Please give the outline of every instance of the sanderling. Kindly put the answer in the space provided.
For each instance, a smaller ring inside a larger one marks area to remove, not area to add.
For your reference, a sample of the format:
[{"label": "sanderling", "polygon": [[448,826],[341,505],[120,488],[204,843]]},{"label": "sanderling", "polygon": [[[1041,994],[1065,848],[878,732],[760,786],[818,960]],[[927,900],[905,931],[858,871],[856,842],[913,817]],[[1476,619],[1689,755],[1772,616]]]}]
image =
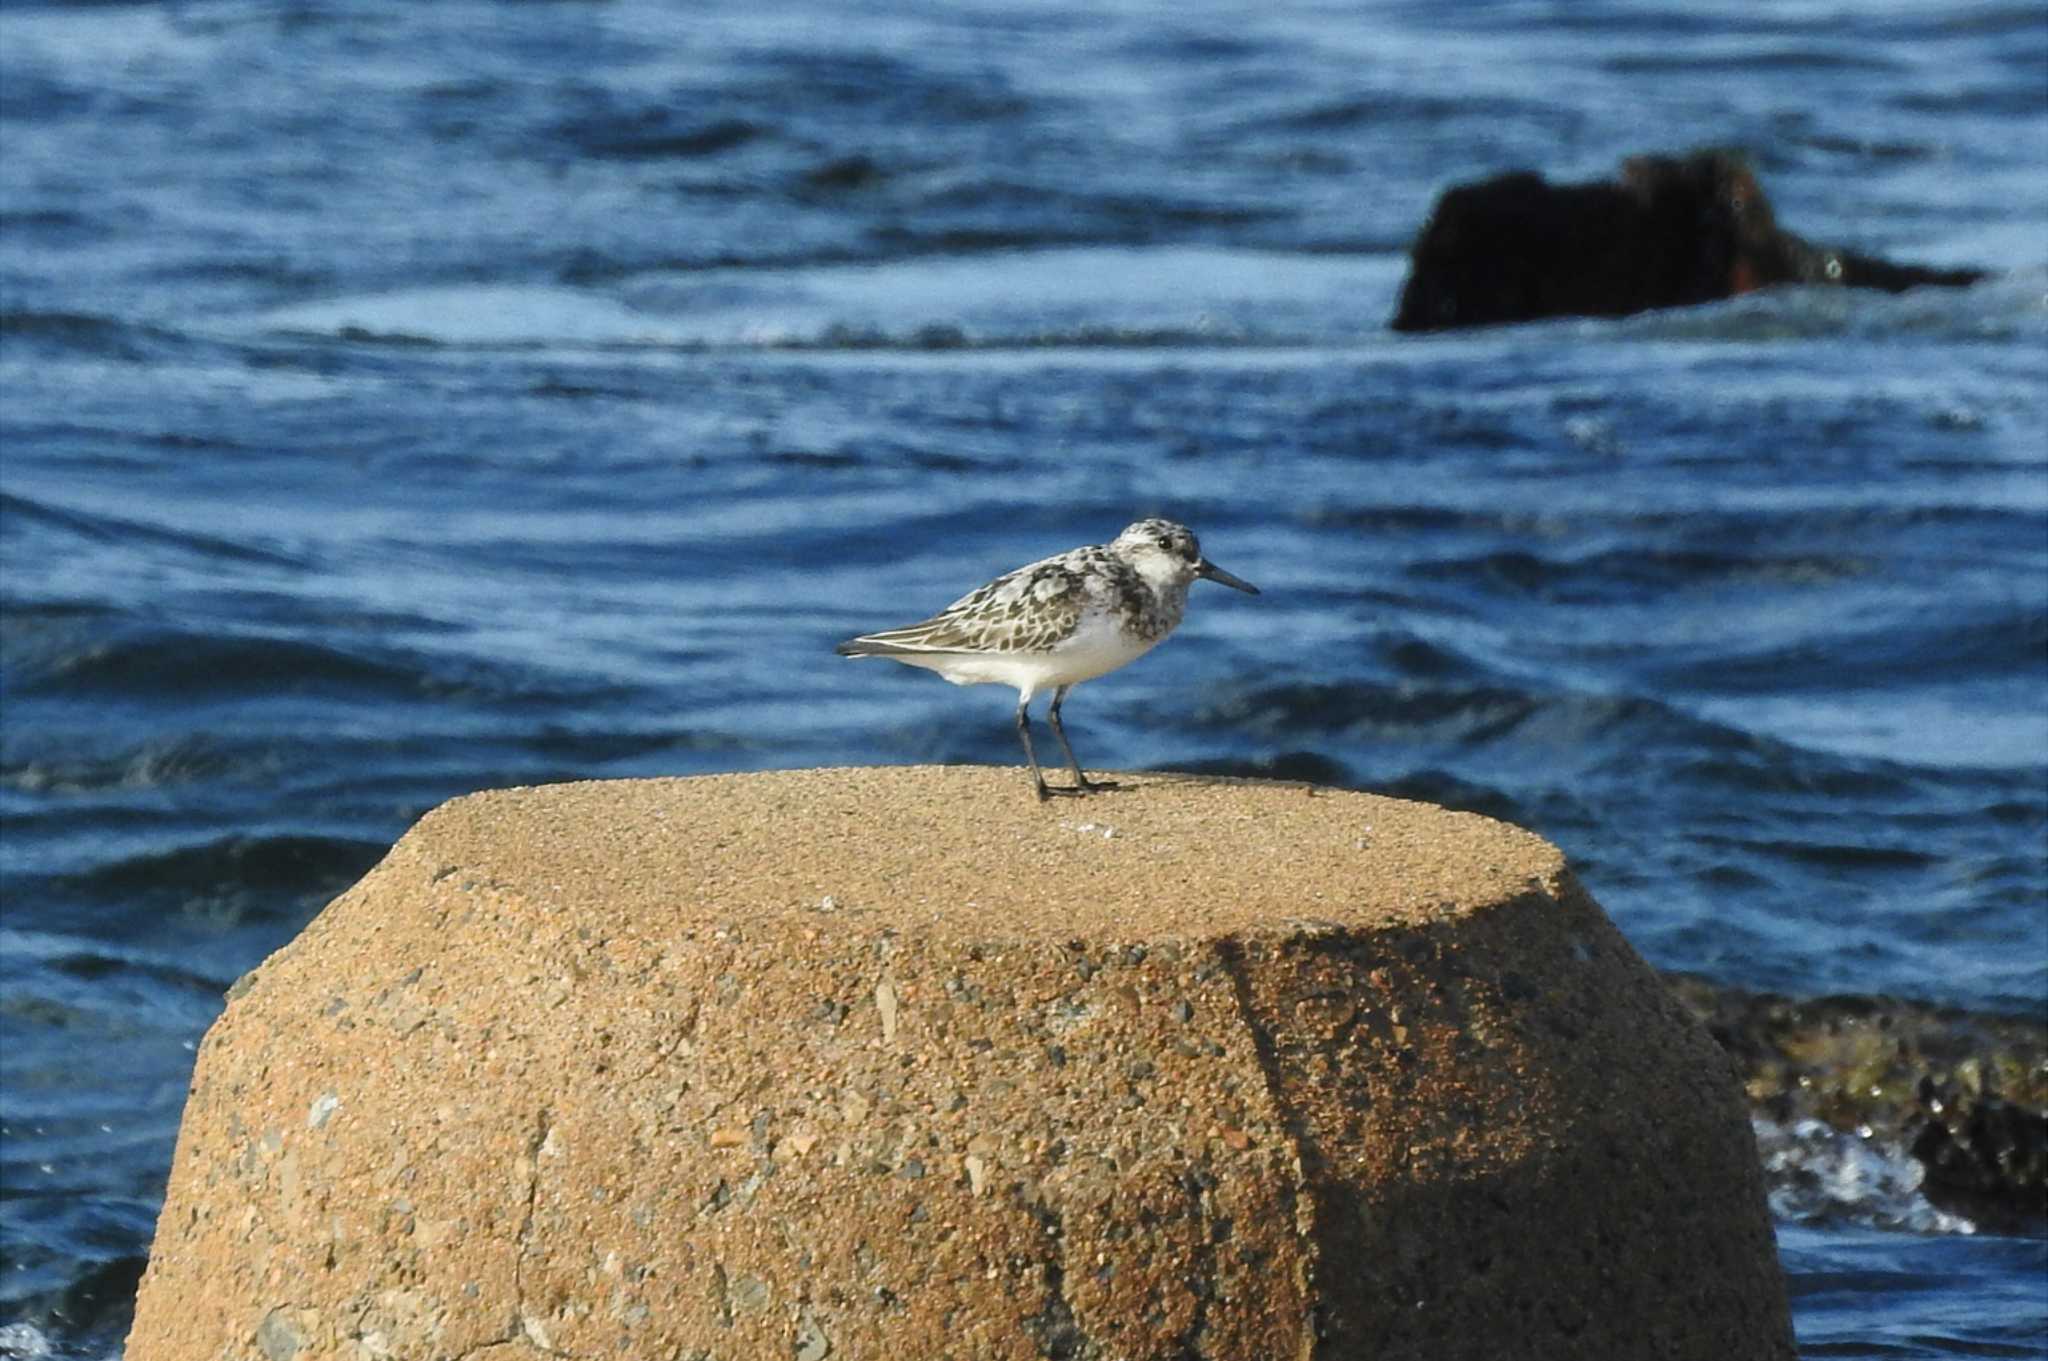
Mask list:
[{"label": "sanderling", "polygon": [[[1015,720],[1039,799],[1115,786],[1086,779],[1063,730],[1060,708],[1070,687],[1133,662],[1163,640],[1182,620],[1191,581],[1200,576],[1256,596],[1258,589],[1202,558],[1194,533],[1172,521],[1148,518],[1132,524],[1109,544],[1085,546],[1018,568],[965,595],[934,616],[916,624],[853,638],[836,646],[839,654],[851,657],[880,656],[935,671],[954,684],[1002,683],[1020,692]],[[1046,785],[1033,749],[1027,706],[1046,686],[1054,689],[1048,715],[1075,781],[1072,789]]]}]

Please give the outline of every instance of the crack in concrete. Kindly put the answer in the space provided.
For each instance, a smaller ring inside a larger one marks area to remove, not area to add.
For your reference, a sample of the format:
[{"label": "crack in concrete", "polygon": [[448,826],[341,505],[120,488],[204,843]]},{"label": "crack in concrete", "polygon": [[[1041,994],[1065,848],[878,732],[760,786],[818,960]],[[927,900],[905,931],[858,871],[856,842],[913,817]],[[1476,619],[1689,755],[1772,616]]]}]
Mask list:
[{"label": "crack in concrete", "polygon": [[1048,1361],[1100,1361],[1101,1349],[1078,1323],[1065,1290],[1064,1227],[1060,1214],[1044,1201],[1041,1187],[1035,1195],[1028,1196],[1026,1208],[1033,1214],[1048,1241],[1044,1268],[1047,1299],[1038,1314],[1025,1318],[1024,1325],[1038,1344],[1040,1355]]},{"label": "crack in concrete", "polygon": [[1212,1217],[1209,1193],[1215,1180],[1200,1169],[1184,1172],[1180,1179],[1182,1189],[1189,1197],[1200,1232],[1200,1239],[1197,1249],[1197,1272],[1190,1284],[1195,1300],[1193,1316],[1179,1341],[1180,1354],[1188,1358],[1201,1358],[1205,1352],[1202,1338],[1206,1330],[1209,1306],[1217,1291],[1217,1229]]},{"label": "crack in concrete", "polygon": [[525,1153],[529,1169],[525,1211],[515,1244],[514,1275],[516,1319],[509,1341],[523,1338],[544,1352],[553,1355],[562,1354],[550,1344],[529,1311],[524,1268],[530,1245],[530,1236],[536,1220],[541,1178],[540,1158],[552,1135],[552,1109],[543,1105],[536,1115],[534,1130],[529,1138]]},{"label": "crack in concrete", "polygon": [[1320,1209],[1308,1179],[1309,1138],[1286,1098],[1273,1036],[1256,1018],[1242,941],[1228,936],[1214,942],[1215,953],[1231,985],[1240,1020],[1250,1038],[1269,1099],[1293,1153],[1294,1182],[1283,1186],[1303,1254],[1301,1284],[1309,1309],[1296,1361],[1313,1361],[1320,1350],[1320,1322],[1316,1294],[1320,1253],[1314,1228]]}]

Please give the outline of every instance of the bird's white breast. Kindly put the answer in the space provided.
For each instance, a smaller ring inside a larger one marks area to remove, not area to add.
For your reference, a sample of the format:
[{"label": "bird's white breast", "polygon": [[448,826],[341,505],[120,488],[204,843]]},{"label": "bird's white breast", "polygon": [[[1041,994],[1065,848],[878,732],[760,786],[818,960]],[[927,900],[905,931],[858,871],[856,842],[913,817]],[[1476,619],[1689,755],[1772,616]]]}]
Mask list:
[{"label": "bird's white breast", "polygon": [[1043,684],[1068,685],[1103,675],[1126,664],[1147,652],[1159,641],[1159,637],[1147,639],[1126,631],[1119,615],[1091,604],[1082,613],[1072,634],[1047,655],[1048,667]]}]

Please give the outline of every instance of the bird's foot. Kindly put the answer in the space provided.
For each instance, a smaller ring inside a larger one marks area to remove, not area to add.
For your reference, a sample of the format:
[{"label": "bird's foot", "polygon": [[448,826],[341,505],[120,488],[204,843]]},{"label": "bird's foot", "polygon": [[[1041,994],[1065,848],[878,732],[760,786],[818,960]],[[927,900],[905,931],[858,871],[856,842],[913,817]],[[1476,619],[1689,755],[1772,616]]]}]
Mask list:
[{"label": "bird's foot", "polygon": [[1082,776],[1077,784],[1065,786],[1050,785],[1040,782],[1035,789],[1040,802],[1055,797],[1081,797],[1100,791],[1115,790],[1121,787],[1117,782],[1104,780],[1089,780]]}]

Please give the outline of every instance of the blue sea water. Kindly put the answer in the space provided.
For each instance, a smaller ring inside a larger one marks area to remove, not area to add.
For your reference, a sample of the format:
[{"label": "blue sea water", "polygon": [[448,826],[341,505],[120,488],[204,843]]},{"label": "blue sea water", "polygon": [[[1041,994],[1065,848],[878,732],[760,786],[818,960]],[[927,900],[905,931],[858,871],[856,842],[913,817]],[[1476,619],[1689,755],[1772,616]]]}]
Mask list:
[{"label": "blue sea water", "polygon": [[[934,609],[1000,569],[1169,513],[1264,596],[1202,590],[1183,632],[1147,662],[1075,692],[1066,715],[1091,765],[1277,772],[1474,808],[1549,835],[1653,963],[1787,992],[1886,991],[2004,1013],[2048,1011],[2048,18],[2041,4],[1159,4],[1119,3],[360,4],[7,5],[0,28],[0,1355],[106,1355],[118,1346],[159,1202],[194,1048],[232,980],[286,940],[430,805],[489,785],[839,763],[1017,761],[1006,695],[833,657],[835,639]],[[1786,224],[1808,236],[1902,259],[1993,270],[1977,287],[1891,296],[1788,289],[1687,311],[1422,338],[1387,333],[1407,243],[1444,186],[1515,166],[1599,178],[1626,155],[1710,144],[1746,148]],[[2048,1355],[2048,1248],[1931,1213],[1888,1149],[1828,1152],[1832,1194],[1775,1197],[1804,1355],[1846,1358]]]}]

